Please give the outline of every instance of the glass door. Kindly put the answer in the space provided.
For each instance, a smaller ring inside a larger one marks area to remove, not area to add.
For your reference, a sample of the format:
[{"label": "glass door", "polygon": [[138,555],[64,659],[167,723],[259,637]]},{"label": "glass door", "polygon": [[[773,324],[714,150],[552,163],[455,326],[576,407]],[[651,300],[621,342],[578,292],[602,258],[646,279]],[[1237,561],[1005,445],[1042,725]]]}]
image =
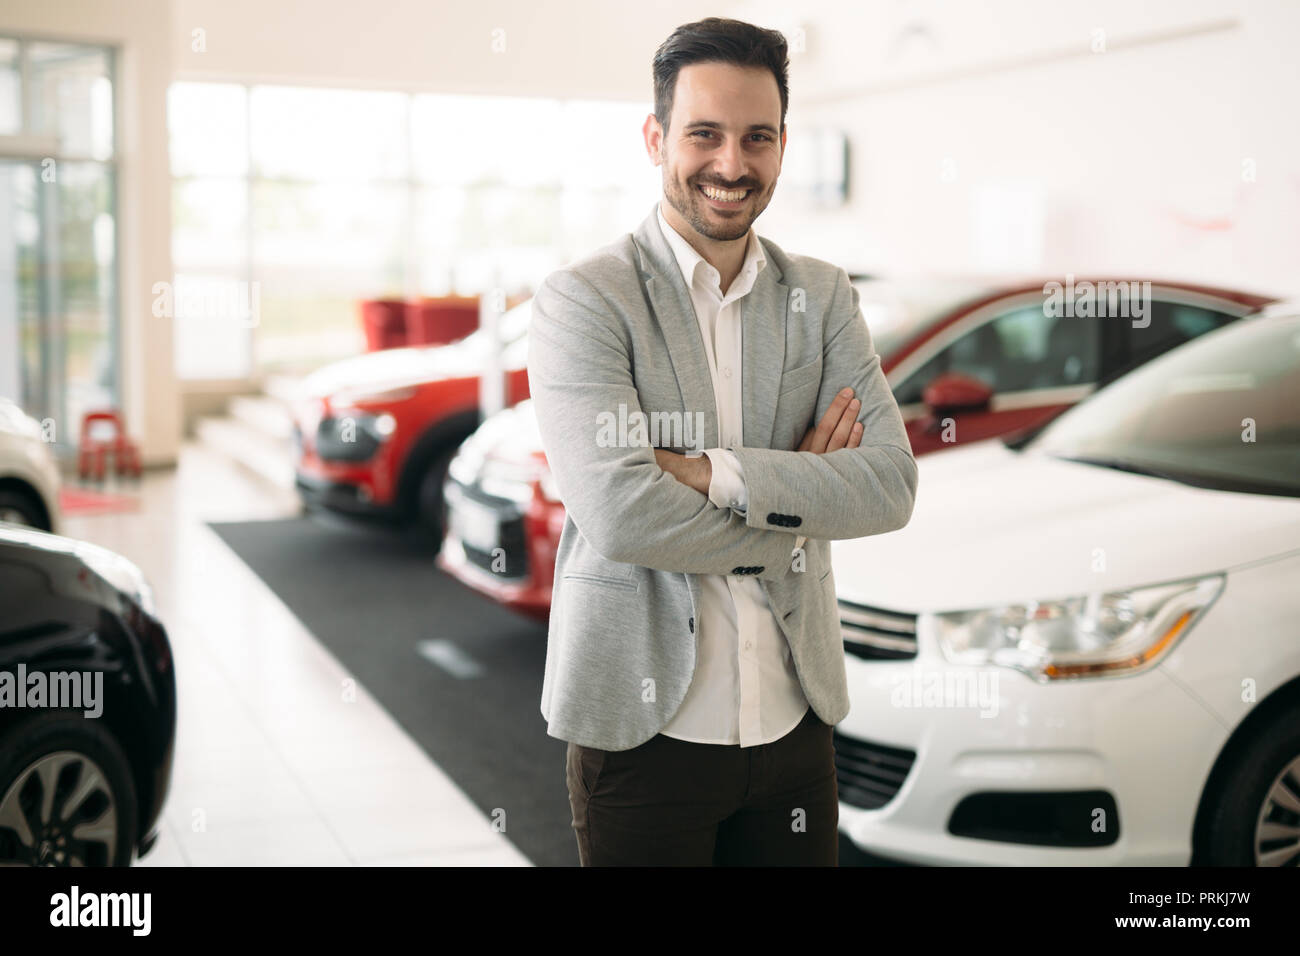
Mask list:
[{"label": "glass door", "polygon": [[82,415],[93,408],[117,406],[119,399],[116,179],[113,157],[112,52],[106,48],[0,37],[0,395],[13,399],[31,416],[53,425],[52,436],[65,449],[75,445]]}]

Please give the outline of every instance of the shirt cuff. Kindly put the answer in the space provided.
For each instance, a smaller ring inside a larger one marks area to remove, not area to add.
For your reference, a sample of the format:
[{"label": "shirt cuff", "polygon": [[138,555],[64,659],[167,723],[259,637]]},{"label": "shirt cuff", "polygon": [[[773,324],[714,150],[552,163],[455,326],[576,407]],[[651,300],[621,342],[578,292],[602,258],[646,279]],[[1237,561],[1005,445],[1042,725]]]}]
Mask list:
[{"label": "shirt cuff", "polygon": [[704,450],[704,454],[709,457],[712,467],[708,498],[718,508],[731,508],[743,514],[748,509],[747,490],[744,481],[742,468],[734,452],[727,449],[716,448]]}]

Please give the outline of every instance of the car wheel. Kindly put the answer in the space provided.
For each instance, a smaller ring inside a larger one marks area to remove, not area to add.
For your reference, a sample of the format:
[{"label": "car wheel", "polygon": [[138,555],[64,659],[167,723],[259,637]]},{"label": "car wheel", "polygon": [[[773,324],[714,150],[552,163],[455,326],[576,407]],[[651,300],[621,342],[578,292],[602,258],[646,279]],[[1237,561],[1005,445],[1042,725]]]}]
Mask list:
[{"label": "car wheel", "polygon": [[1204,864],[1222,866],[1277,866],[1300,867],[1300,704],[1285,709],[1274,722],[1260,728],[1250,743],[1240,750],[1221,778],[1223,782],[1215,794],[1206,794],[1210,804],[1210,818],[1203,856]]},{"label": "car wheel", "polygon": [[0,522],[8,522],[33,528],[43,531],[51,530],[39,505],[30,495],[14,490],[0,490]]},{"label": "car wheel", "polygon": [[48,714],[15,727],[0,742],[0,866],[129,866],[135,850],[137,823],[137,800],[128,763],[118,743],[97,722],[78,715]]},{"label": "car wheel", "polygon": [[437,454],[430,462],[421,479],[417,494],[418,521],[422,531],[440,546],[443,536],[446,519],[446,507],[443,492],[443,486],[449,465],[457,449],[453,447]]}]

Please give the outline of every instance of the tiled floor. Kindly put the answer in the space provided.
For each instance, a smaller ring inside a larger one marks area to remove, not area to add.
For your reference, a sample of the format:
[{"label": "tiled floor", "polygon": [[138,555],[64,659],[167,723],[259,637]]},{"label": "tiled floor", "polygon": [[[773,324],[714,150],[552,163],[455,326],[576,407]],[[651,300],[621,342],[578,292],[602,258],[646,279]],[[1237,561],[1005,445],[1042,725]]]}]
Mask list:
[{"label": "tiled floor", "polygon": [[141,485],[142,509],[130,514],[66,517],[62,533],[114,549],[139,564],[153,585],[161,617],[169,631],[176,660],[179,706],[176,760],[160,841],[139,865],[530,865],[511,844],[246,566],[204,522],[269,519],[297,513],[296,500],[201,446],[189,445],[175,471],[147,474]]}]

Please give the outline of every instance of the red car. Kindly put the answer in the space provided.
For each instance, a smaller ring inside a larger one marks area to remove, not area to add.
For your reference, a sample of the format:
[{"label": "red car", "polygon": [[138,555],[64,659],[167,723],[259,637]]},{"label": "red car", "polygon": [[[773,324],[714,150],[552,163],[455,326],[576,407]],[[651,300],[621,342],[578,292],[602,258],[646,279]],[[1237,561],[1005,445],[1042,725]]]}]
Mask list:
[{"label": "red car", "polygon": [[[1114,300],[1108,300],[1109,318],[1083,317],[1083,289],[1113,289],[1103,283],[1133,280],[1071,278],[1067,284],[1055,279],[993,283],[964,280],[857,280],[860,305],[906,425],[914,453],[920,455],[974,441],[1033,429],[1088,395],[1099,386],[1179,344],[1261,308],[1273,298],[1184,283],[1151,281],[1143,315],[1116,314]],[[447,531],[438,565],[469,586],[528,616],[544,618],[549,614],[555,554],[565,515],[546,466],[530,401],[488,419],[451,464],[446,483]],[[1045,307],[1056,282],[1069,312]]]},{"label": "red car", "polygon": [[[305,505],[354,515],[421,522],[437,540],[441,540],[444,520],[442,485],[447,465],[460,443],[480,425],[480,379],[492,347],[483,329],[448,345],[382,350],[334,363],[306,377],[295,410],[296,486]],[[526,332],[531,312],[531,299],[506,311],[498,320],[499,337],[504,344],[505,404],[509,406],[528,396],[526,369]]]}]

